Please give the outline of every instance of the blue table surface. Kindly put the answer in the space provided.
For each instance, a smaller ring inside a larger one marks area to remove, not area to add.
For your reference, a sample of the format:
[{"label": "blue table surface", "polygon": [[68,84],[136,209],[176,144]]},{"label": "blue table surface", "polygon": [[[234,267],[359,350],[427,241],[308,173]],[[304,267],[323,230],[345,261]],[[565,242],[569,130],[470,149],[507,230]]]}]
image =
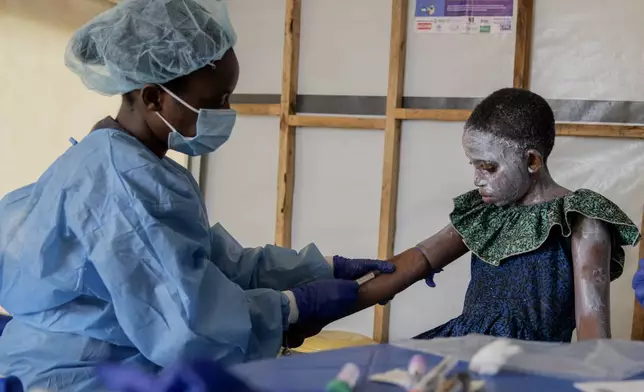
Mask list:
[{"label": "blue table surface", "polygon": [[[409,361],[417,352],[386,345],[377,345],[311,354],[298,354],[288,357],[248,363],[234,367],[233,372],[261,391],[272,392],[323,392],[327,383],[334,378],[345,363],[354,362],[361,370],[361,378],[354,392],[402,392],[402,388],[367,381],[368,376],[397,368],[405,369]],[[485,392],[569,392],[578,391],[573,385],[574,381],[516,373],[502,372],[496,376],[485,378]],[[430,367],[440,363],[441,357],[423,354],[426,358]],[[467,363],[460,362],[456,370],[467,370]]]}]

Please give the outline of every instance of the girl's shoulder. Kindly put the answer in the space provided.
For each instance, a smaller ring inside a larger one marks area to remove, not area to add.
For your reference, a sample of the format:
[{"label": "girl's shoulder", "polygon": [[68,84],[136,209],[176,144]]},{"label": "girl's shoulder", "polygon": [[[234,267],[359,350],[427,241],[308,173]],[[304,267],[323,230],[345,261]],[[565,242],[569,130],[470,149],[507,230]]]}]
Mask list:
[{"label": "girl's shoulder", "polygon": [[639,229],[620,208],[608,199],[598,193],[585,189],[580,189],[549,201],[532,205],[505,206],[501,207],[485,204],[476,190],[460,195],[454,199],[454,209],[450,216],[451,222],[471,251],[484,261],[493,265],[498,265],[506,258],[536,250],[553,234],[569,237],[572,232],[572,224],[576,214],[603,221],[608,225],[615,240],[615,245],[612,254],[613,266],[611,274],[614,279],[622,273],[624,261],[624,252],[622,246],[634,246],[640,239]]}]

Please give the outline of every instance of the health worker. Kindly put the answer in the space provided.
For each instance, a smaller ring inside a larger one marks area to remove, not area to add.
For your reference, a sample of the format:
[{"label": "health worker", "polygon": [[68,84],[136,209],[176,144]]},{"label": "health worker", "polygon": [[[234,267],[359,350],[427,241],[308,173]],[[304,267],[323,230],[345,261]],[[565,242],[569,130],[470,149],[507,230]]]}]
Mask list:
[{"label": "health worker", "polygon": [[226,365],[276,356],[282,344],[283,333],[294,325],[348,313],[356,302],[359,285],[354,280],[372,271],[393,273],[394,265],[374,260],[350,260],[338,256],[328,262],[313,244],[298,252],[277,247],[243,248],[220,224],[210,228],[204,200],[195,181],[186,169],[165,156],[169,148],[194,157],[213,152],[229,139],[236,117],[228,102],[239,76],[239,65],[233,48],[237,40],[223,3],[217,0],[126,0],[92,20],[74,34],[65,53],[66,66],[78,75],[89,89],[105,95],[123,95],[118,116],[101,120],[83,140],[72,146],[34,183],[8,194],[0,203],[0,302],[13,316],[0,338],[0,374],[19,377],[27,390],[82,391],[101,390],[93,367],[106,362],[130,364],[144,371],[157,371],[180,359],[203,358]]}]

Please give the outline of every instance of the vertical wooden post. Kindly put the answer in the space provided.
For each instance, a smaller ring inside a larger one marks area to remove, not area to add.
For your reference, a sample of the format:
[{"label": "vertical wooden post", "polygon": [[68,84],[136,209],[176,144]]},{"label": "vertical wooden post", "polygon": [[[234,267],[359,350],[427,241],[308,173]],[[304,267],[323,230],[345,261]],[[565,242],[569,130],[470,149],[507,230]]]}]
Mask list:
[{"label": "vertical wooden post", "polygon": [[514,71],[513,86],[519,88],[528,89],[530,85],[530,75],[531,55],[533,24],[534,0],[518,0],[516,35],[515,50]]},{"label": "vertical wooden post", "polygon": [[289,125],[289,116],[296,113],[296,100],[298,88],[301,6],[301,0],[286,0],[286,10],[284,44],[280,120],[278,178],[278,190],[275,238],[275,244],[284,247],[291,247],[291,237],[295,164],[295,127]]},{"label": "vertical wooden post", "polygon": [[[382,259],[387,259],[393,256],[394,248],[397,200],[401,128],[401,121],[395,117],[396,110],[402,106],[405,67],[408,9],[408,0],[393,0],[390,42],[388,88],[386,110],[386,119],[382,184],[379,234],[378,257]],[[374,340],[381,343],[386,343],[389,338],[389,330],[390,312],[389,305],[376,307],[374,321]]]},{"label": "vertical wooden post", "polygon": [[[634,308],[632,328],[631,337],[632,340],[644,341],[644,308],[640,305],[636,298],[634,304]],[[644,258],[644,240],[640,242],[639,249],[639,259]],[[644,214],[643,212],[642,221],[642,225],[641,227],[644,231]]]}]

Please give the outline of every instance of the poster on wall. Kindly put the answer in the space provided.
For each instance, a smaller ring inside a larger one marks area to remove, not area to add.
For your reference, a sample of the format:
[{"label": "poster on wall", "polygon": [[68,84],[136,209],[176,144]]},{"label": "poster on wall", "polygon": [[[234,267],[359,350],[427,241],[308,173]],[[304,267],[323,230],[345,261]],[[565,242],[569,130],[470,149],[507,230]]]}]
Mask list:
[{"label": "poster on wall", "polygon": [[512,31],[514,0],[416,0],[415,21],[415,28],[417,33],[451,33],[474,34],[493,34],[508,33]]}]

